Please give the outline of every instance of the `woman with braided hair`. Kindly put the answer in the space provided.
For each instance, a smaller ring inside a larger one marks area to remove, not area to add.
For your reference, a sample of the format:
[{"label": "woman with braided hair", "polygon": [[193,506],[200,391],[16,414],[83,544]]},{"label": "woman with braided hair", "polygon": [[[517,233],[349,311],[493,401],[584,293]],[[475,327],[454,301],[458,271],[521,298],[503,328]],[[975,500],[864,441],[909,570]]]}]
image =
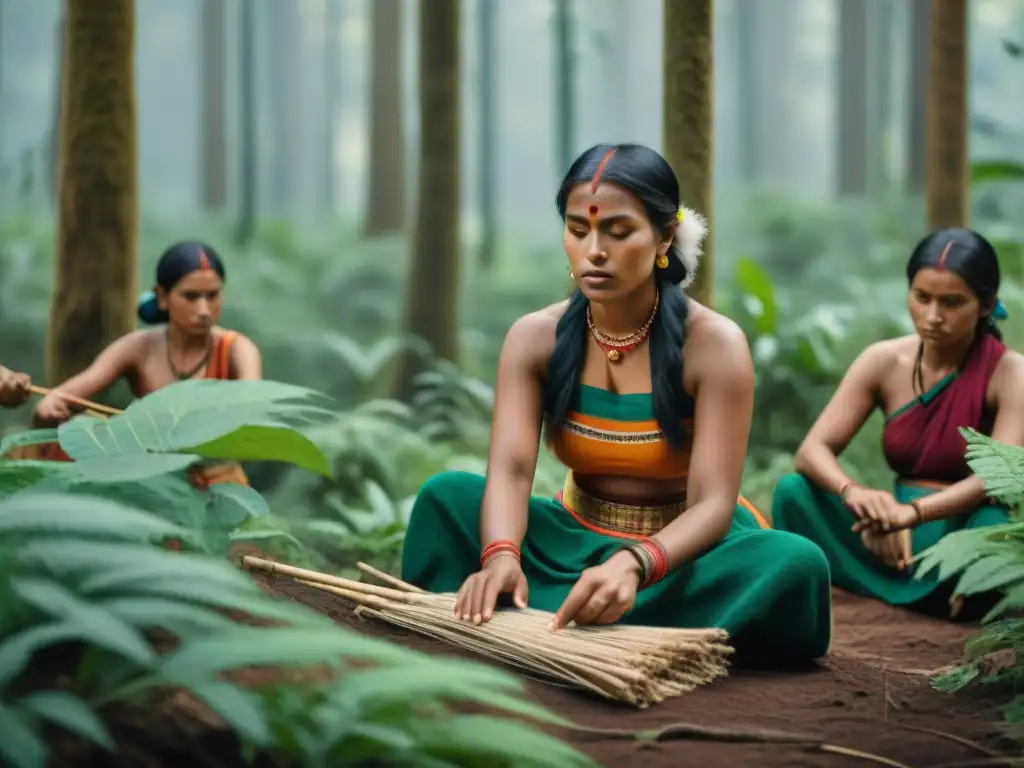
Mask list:
[{"label": "woman with braided hair", "polygon": [[[916,333],[871,344],[851,365],[831,400],[802,443],[795,457],[796,473],[781,479],[773,495],[773,524],[780,529],[798,533],[819,544],[828,557],[834,582],[845,589],[892,604],[934,612],[947,610],[954,583],[940,583],[933,574],[913,579],[910,558],[953,531],[1007,522],[1007,509],[987,501],[984,485],[965,460],[966,443],[958,429],[967,426],[1008,445],[1024,446],[1024,356],[1006,348],[996,322],[1007,317],[999,298],[1000,273],[996,251],[982,235],[967,229],[942,229],[923,238],[912,253],[907,266],[908,308]],[[849,478],[836,460],[877,407],[885,414],[882,451],[897,480],[892,490],[867,488]],[[984,594],[963,612],[960,618],[974,618],[992,599]]]},{"label": "woman with braided hair", "polygon": [[[737,644],[804,658],[823,656],[830,641],[829,567],[820,549],[805,538],[769,529],[759,513],[738,496],[752,413],[754,383],[751,356],[743,333],[732,321],[690,299],[683,292],[695,276],[706,222],[698,213],[680,207],[677,177],[659,153],[641,145],[596,146],[583,153],[568,171],[557,196],[565,250],[576,289],[567,300],[522,317],[509,329],[499,360],[487,477],[449,471],[426,481],[411,513],[403,555],[403,579],[431,592],[457,592],[455,614],[474,623],[490,620],[500,596],[510,596],[514,605],[556,612],[553,625],[623,622],[678,627],[723,627]],[[563,491],[554,499],[530,496],[541,437],[568,470]]]}]

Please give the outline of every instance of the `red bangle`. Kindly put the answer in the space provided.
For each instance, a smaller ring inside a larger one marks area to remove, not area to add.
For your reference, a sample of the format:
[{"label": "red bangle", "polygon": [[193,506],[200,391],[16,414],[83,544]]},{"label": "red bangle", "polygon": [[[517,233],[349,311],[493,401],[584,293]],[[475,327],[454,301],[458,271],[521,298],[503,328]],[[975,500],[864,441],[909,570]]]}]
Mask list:
[{"label": "red bangle", "polygon": [[652,561],[652,567],[648,577],[641,586],[645,588],[661,580],[668,573],[669,567],[667,554],[661,544],[653,539],[649,538],[640,542],[640,546],[648,552]]},{"label": "red bangle", "polygon": [[510,540],[498,540],[490,543],[484,547],[481,553],[480,561],[482,567],[492,558],[497,554],[501,552],[507,552],[512,555],[518,560],[522,559],[519,546]]}]

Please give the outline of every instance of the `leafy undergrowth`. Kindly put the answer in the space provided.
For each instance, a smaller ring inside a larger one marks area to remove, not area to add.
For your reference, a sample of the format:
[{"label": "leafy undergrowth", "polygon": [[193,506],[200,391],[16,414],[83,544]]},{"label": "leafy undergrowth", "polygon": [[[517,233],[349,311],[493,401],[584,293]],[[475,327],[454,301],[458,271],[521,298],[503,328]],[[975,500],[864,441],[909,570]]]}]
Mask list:
[{"label": "leafy undergrowth", "polygon": [[1001,598],[983,619],[984,629],[966,644],[963,662],[933,679],[933,685],[940,690],[956,692],[977,681],[1005,692],[1010,699],[1002,711],[1013,735],[1024,738],[1024,514],[1024,449],[999,443],[973,430],[961,429],[967,443],[967,462],[985,484],[990,495],[1010,508],[1010,521],[1001,525],[950,534],[920,556],[919,577],[935,571],[941,580],[959,575],[954,593],[966,597],[992,592],[1001,593]]},{"label": "leafy undergrowth", "polygon": [[[223,559],[199,553],[173,553],[157,545],[168,538],[189,540],[189,529],[112,499],[31,488],[0,500],[0,755],[17,768],[46,766],[52,743],[90,760],[86,750],[67,746],[67,738],[111,754],[126,736],[125,715],[164,711],[172,691],[201,703],[212,714],[232,731],[238,742],[195,731],[203,718],[191,718],[196,747],[235,755],[220,764],[241,764],[241,756],[261,754],[292,765],[541,766],[586,766],[593,762],[524,722],[493,715],[462,715],[456,707],[466,704],[553,724],[560,718],[524,699],[522,682],[511,675],[469,662],[433,658],[343,629],[295,602],[274,600]],[[256,676],[239,674],[251,669],[318,670],[321,674]],[[106,723],[116,715],[119,727],[112,730]],[[54,742],[54,729],[66,735]]]}]

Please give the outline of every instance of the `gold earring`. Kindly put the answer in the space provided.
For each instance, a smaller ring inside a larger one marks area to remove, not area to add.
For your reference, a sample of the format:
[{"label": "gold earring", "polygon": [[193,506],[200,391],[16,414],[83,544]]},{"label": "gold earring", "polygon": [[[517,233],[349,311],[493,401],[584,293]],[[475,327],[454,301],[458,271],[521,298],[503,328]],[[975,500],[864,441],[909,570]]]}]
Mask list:
[{"label": "gold earring", "polygon": [[656,259],[655,263],[657,267],[662,269],[666,268],[669,264],[669,257],[665,254],[659,254]]}]

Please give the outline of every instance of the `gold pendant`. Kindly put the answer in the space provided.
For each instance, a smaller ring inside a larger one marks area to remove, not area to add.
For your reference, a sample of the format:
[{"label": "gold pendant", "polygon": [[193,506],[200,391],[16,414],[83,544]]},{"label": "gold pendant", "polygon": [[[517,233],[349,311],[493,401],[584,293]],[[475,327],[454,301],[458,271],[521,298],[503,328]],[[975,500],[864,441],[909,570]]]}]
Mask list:
[{"label": "gold pendant", "polygon": [[621,356],[619,351],[615,349],[610,349],[607,353],[607,357],[609,361],[613,362],[617,362]]}]

